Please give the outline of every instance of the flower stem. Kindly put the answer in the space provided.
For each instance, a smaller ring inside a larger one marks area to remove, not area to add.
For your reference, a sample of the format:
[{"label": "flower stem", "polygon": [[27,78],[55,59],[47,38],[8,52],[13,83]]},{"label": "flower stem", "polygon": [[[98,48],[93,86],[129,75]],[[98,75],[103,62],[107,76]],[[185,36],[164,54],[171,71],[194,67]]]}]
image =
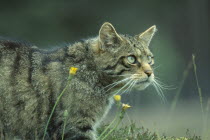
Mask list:
[{"label": "flower stem", "polygon": [[59,96],[58,96],[56,101],[51,112],[50,116],[49,117],[45,128],[44,133],[42,140],[44,140],[44,139],[46,135],[49,124],[50,121],[54,112],[56,107],[60,100],[62,96],[66,90],[73,76],[69,75],[68,80],[68,81],[65,87]]},{"label": "flower stem", "polygon": [[100,140],[103,140],[109,136],[119,125],[124,117],[124,115],[125,111],[123,109],[120,114],[119,119],[115,126]]},{"label": "flower stem", "polygon": [[67,116],[65,116],[64,119],[64,124],[62,136],[62,140],[64,140],[65,129],[67,121]]},{"label": "flower stem", "polygon": [[120,114],[121,110],[120,112],[121,108],[121,103],[119,102],[115,103],[117,104],[118,111],[115,116],[115,117],[112,121],[107,127],[101,134],[98,138],[98,140],[100,140],[102,137],[114,123],[117,119]]},{"label": "flower stem", "polygon": [[120,111],[118,111],[118,112],[113,120],[102,133],[99,137],[98,139],[100,140],[101,138],[108,130],[114,123],[117,119],[119,115]]}]

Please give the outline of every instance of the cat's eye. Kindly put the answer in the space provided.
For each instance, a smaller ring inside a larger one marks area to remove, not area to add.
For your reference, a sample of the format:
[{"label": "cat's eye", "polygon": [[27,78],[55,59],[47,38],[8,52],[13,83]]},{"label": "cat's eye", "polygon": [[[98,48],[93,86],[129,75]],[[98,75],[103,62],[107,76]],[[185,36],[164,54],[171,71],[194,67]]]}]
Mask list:
[{"label": "cat's eye", "polygon": [[148,56],[148,64],[152,64],[152,59],[153,57],[152,56]]},{"label": "cat's eye", "polygon": [[136,60],[135,56],[128,56],[127,59],[130,64],[134,64],[136,61]]}]

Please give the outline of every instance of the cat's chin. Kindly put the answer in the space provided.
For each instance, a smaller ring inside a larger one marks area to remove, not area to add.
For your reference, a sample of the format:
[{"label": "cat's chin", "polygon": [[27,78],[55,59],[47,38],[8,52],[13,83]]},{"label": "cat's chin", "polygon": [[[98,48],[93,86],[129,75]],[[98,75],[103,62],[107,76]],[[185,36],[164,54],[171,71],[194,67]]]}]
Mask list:
[{"label": "cat's chin", "polygon": [[143,90],[147,88],[151,83],[152,82],[146,81],[145,82],[141,82],[135,85],[135,89],[138,90]]}]

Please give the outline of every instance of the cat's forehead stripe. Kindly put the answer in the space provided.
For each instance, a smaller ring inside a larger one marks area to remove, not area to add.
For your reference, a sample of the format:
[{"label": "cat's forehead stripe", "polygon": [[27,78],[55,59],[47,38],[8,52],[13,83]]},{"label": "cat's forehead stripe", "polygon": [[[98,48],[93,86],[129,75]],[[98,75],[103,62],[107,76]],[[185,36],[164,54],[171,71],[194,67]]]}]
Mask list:
[{"label": "cat's forehead stripe", "polygon": [[136,52],[138,56],[141,56],[141,52],[140,49],[136,48]]},{"label": "cat's forehead stripe", "polygon": [[141,54],[146,55],[147,53],[147,49],[143,47],[141,43],[135,38],[128,35],[125,35],[125,36],[127,39],[127,41],[131,47],[134,47],[136,55],[139,56],[143,55]]}]

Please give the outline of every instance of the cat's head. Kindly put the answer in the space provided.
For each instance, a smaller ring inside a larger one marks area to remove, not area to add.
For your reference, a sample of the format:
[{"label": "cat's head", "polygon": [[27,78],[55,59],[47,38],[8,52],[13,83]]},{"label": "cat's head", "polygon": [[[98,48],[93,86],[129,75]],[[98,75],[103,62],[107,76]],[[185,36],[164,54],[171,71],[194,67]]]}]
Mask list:
[{"label": "cat's head", "polygon": [[116,85],[123,84],[124,88],[130,87],[134,86],[141,90],[145,89],[149,85],[154,81],[154,73],[152,67],[154,63],[154,57],[152,53],[149,48],[149,45],[156,31],[156,26],[151,27],[144,32],[138,35],[133,36],[118,34],[112,24],[105,22],[101,27],[99,32],[99,36],[97,39],[97,44],[93,45],[93,49],[96,55],[95,60],[100,69],[111,77],[108,78],[117,78]]}]

